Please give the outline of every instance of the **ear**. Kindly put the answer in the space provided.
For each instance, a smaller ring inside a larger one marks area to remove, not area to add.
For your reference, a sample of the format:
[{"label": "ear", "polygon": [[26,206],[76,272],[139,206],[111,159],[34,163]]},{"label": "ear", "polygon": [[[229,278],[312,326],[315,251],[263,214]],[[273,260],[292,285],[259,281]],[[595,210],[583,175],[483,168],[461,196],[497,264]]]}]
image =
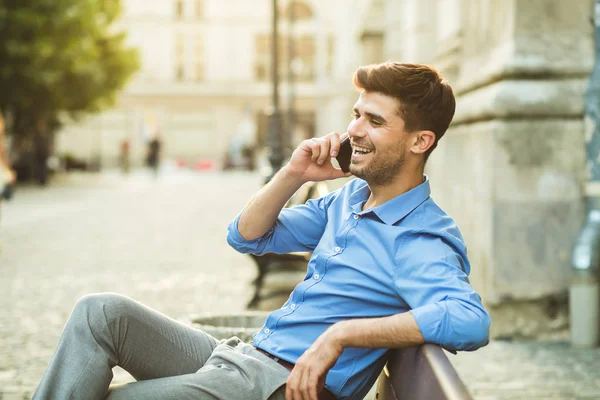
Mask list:
[{"label": "ear", "polygon": [[414,133],[412,145],[411,147],[411,151],[416,154],[422,154],[432,147],[435,142],[435,135],[432,131],[426,130],[421,130],[423,131],[418,131]]}]

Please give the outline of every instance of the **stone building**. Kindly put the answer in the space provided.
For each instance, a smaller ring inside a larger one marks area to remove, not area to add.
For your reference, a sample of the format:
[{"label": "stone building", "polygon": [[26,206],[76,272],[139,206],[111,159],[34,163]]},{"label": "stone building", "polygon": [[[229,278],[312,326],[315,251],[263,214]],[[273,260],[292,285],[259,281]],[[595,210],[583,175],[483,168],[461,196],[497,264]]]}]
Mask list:
[{"label": "stone building", "polygon": [[[536,337],[552,335],[568,329],[567,302],[571,251],[584,216],[583,187],[585,175],[584,122],[584,93],[593,64],[593,2],[589,0],[363,0],[356,2],[356,14],[348,12],[345,16],[357,30],[352,33],[359,43],[358,59],[348,60],[350,70],[357,64],[387,60],[425,63],[435,65],[453,85],[457,99],[457,111],[451,127],[428,163],[427,172],[431,177],[434,198],[459,224],[467,242],[472,266],[471,282],[479,290],[492,313],[492,332],[495,337]],[[340,95],[327,100],[329,109],[346,108],[356,97]],[[347,79],[347,71],[340,70],[339,79]]]}]

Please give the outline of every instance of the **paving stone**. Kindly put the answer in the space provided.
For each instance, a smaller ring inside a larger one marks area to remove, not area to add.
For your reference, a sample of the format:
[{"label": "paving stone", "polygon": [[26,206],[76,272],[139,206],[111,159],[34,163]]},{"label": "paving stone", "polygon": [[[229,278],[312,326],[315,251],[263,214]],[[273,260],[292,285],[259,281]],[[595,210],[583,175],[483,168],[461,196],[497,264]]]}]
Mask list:
[{"label": "paving stone", "polygon": [[[242,312],[252,293],[251,283],[256,271],[251,259],[232,250],[225,241],[228,225],[260,186],[262,178],[256,174],[234,173],[224,175],[209,173],[176,173],[159,177],[156,181],[142,173],[135,173],[126,178],[111,173],[99,175],[75,174],[45,188],[23,187],[11,203],[2,203],[0,269],[0,389],[2,400],[30,398],[51,358],[65,323],[77,299],[87,293],[109,291],[125,294],[175,318],[206,312]],[[115,369],[115,382],[121,383],[133,380],[124,370]]]}]

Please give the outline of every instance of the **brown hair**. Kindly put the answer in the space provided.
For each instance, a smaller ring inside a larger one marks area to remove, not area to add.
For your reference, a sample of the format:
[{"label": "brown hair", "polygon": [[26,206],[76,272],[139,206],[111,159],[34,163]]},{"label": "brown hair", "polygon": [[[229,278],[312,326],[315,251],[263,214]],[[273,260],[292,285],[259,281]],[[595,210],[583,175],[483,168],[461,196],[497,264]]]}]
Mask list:
[{"label": "brown hair", "polygon": [[353,81],[355,87],[368,92],[378,92],[399,100],[400,106],[398,113],[403,119],[405,123],[405,129],[410,132],[421,130],[431,130],[435,135],[435,142],[424,155],[426,161],[433,150],[437,147],[437,143],[445,133],[453,117],[455,110],[455,98],[451,87],[435,69],[427,65],[389,62],[359,67],[354,74]]}]

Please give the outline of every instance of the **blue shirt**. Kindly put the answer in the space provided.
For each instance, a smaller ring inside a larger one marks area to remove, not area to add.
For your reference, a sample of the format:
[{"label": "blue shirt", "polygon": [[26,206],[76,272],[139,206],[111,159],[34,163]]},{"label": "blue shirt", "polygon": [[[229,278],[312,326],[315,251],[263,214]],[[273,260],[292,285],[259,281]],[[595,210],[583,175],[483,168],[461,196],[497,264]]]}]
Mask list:
[{"label": "blue shirt", "polygon": [[[363,211],[363,206],[371,193],[366,181],[355,179],[340,189],[321,198],[309,201],[304,205],[282,210],[275,225],[261,238],[247,242],[237,230],[239,215],[229,226],[228,243],[240,252],[258,254],[303,251],[312,252],[305,278],[295,288],[282,308],[271,313],[260,331],[254,335],[253,344],[284,360],[294,363],[331,324],[348,319],[388,316],[409,311],[413,314],[425,340],[453,350],[474,350],[487,343],[490,320],[482,305],[480,297],[472,288],[468,279],[470,268],[463,239],[455,222],[431,200],[428,177],[421,185],[375,208]],[[341,399],[363,399],[387,360],[387,349],[363,348],[346,348],[326,377],[326,388]]]}]

